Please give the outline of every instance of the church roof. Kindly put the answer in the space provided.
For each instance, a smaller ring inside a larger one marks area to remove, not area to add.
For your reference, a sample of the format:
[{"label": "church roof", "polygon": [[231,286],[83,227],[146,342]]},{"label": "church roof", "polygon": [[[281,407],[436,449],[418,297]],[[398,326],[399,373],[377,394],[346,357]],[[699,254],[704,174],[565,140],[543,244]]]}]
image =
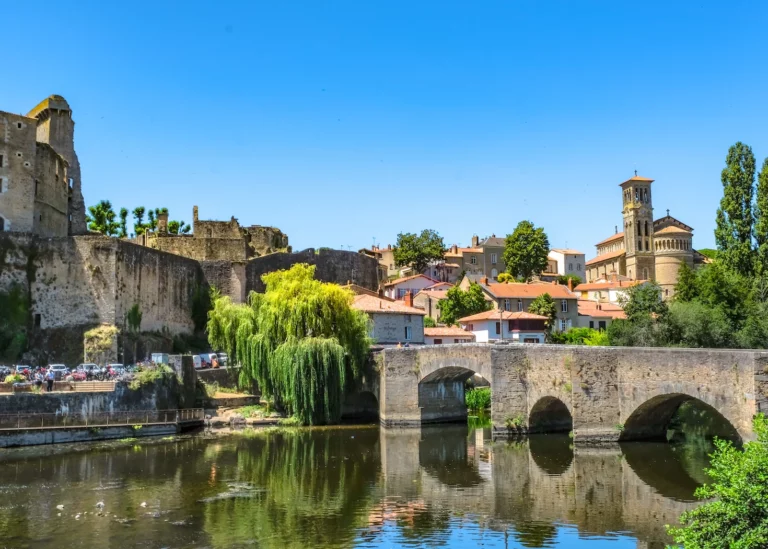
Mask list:
[{"label": "church roof", "polygon": [[651,183],[655,180],[636,175],[631,178],[619,184],[619,186],[622,186],[628,183],[638,182],[647,183]]},{"label": "church roof", "polygon": [[620,239],[624,239],[624,232],[619,232],[597,243],[596,246],[600,246],[607,243]]},{"label": "church roof", "polygon": [[683,234],[690,235],[692,232],[684,228],[673,225],[671,225],[659,230],[654,232],[654,236],[656,235],[673,234]]},{"label": "church roof", "polygon": [[653,222],[654,230],[656,232],[656,228],[660,226],[673,225],[686,230],[691,233],[694,229],[686,224],[675,218],[669,215],[666,216],[658,219]]},{"label": "church roof", "polygon": [[585,265],[588,266],[605,261],[609,260],[614,259],[623,255],[627,252],[623,249],[615,251],[607,253],[596,257],[586,262]]}]

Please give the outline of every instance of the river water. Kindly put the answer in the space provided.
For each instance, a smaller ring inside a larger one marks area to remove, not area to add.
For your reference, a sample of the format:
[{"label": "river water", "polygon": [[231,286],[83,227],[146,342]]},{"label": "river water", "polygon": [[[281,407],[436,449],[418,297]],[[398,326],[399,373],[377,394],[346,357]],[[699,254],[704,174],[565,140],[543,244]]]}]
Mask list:
[{"label": "river water", "polygon": [[[702,446],[635,443],[609,449],[573,448],[567,436],[538,436],[516,442],[490,442],[488,429],[455,426],[394,430],[370,426],[255,431],[229,436],[198,436],[162,441],[139,440],[114,446],[28,448],[0,453],[0,547],[82,548],[241,548],[411,547],[482,548],[548,547],[567,548],[660,548],[670,541],[663,525],[677,522],[679,514],[695,505],[694,490],[705,479],[706,449]],[[97,503],[104,505],[101,517]]]}]

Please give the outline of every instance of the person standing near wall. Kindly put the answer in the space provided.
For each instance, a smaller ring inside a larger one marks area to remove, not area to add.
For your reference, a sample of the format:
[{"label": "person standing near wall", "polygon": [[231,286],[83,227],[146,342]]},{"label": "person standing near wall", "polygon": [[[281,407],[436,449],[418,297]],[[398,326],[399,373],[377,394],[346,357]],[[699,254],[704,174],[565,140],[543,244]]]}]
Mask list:
[{"label": "person standing near wall", "polygon": [[52,392],[55,378],[55,373],[50,368],[46,375],[47,385],[47,392]]}]

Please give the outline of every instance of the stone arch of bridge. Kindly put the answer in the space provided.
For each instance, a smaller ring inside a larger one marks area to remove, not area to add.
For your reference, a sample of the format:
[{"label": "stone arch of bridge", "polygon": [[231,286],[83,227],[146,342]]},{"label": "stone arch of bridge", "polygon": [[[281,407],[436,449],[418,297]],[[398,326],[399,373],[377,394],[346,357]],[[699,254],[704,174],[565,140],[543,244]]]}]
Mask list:
[{"label": "stone arch of bridge", "polygon": [[449,355],[433,360],[426,360],[420,363],[419,368],[419,383],[432,381],[437,376],[453,375],[462,376],[466,375],[465,379],[477,374],[492,384],[492,377],[490,356],[486,360],[486,356],[476,357],[452,357]]},{"label": "stone arch of bridge", "polygon": [[528,431],[531,433],[566,433],[573,430],[573,421],[572,412],[568,405],[560,399],[556,397],[547,395],[538,399],[530,409],[528,420]]},{"label": "stone arch of bridge", "polygon": [[648,440],[666,441],[667,430],[673,417],[683,403],[693,401],[700,407],[722,419],[731,429],[728,437],[740,442],[746,437],[737,427],[739,423],[736,418],[730,417],[726,408],[719,409],[718,402],[706,402],[714,397],[702,396],[695,396],[680,392],[658,394],[650,398],[632,410],[620,426],[621,430],[619,441]]}]

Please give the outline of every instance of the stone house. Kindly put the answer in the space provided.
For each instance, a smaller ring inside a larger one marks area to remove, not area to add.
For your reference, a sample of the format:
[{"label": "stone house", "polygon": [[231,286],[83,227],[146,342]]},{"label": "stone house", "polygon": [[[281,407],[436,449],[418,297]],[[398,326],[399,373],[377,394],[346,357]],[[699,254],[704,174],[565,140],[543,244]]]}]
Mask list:
[{"label": "stone house", "polygon": [[425,312],[426,316],[433,318],[435,321],[440,322],[440,310],[438,305],[442,300],[446,299],[447,291],[449,290],[438,287],[436,288],[427,288],[418,292],[413,299],[413,305],[417,308],[421,309]]},{"label": "stone house", "polygon": [[425,343],[424,334],[424,311],[413,307],[410,294],[406,295],[404,300],[399,301],[376,295],[372,292],[363,292],[354,297],[352,308],[366,312],[371,321],[369,335],[377,344],[392,345],[400,343],[421,344]]},{"label": "stone house", "polygon": [[470,343],[475,341],[475,335],[459,327],[452,326],[448,327],[439,327],[425,328],[425,344],[431,345],[435,345],[455,343]]},{"label": "stone house", "polygon": [[460,328],[473,333],[478,343],[483,343],[506,340],[516,343],[545,343],[547,317],[523,311],[502,311],[493,309],[459,319]]},{"label": "stone house", "polygon": [[404,298],[407,293],[414,297],[420,291],[431,286],[435,285],[438,281],[421,274],[401,278],[388,282],[383,285],[384,295],[391,299],[399,300]]},{"label": "stone house", "polygon": [[602,303],[590,300],[579,299],[578,304],[578,327],[584,327],[601,330],[605,330],[613,320],[620,319],[625,319],[626,315],[620,306],[609,302]]},{"label": "stone house", "polygon": [[[529,283],[491,283],[488,278],[482,277],[478,283],[494,308],[510,312],[527,312],[534,299],[546,293],[552,297],[557,307],[557,315],[553,331],[565,331],[578,325],[578,295],[572,291],[566,286],[554,283],[533,282]],[[470,278],[466,276],[459,286],[465,291],[469,289],[470,283]]]},{"label": "stone house", "polygon": [[614,274],[607,278],[601,278],[592,282],[584,283],[577,285],[574,290],[582,300],[588,300],[601,303],[610,303],[616,305],[620,305],[622,298],[626,298],[626,293],[629,288],[634,286],[647,284],[649,281],[639,280],[631,280],[626,277]]}]

